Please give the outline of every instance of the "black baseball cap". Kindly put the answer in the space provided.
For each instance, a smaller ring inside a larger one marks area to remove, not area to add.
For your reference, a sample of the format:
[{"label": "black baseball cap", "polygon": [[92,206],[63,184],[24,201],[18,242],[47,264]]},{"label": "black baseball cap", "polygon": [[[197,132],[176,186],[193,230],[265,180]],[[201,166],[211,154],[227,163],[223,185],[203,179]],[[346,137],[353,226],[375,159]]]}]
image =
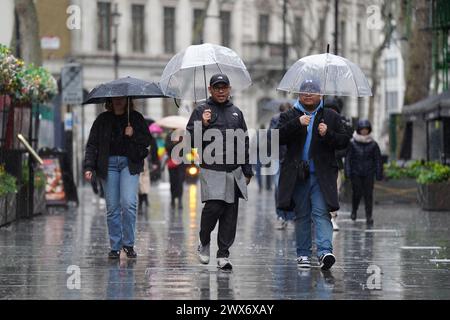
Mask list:
[{"label": "black baseball cap", "polygon": [[212,76],[210,80],[210,86],[214,86],[220,83],[223,83],[229,86],[230,84],[230,82],[227,76],[228,75],[222,74],[216,74]]}]

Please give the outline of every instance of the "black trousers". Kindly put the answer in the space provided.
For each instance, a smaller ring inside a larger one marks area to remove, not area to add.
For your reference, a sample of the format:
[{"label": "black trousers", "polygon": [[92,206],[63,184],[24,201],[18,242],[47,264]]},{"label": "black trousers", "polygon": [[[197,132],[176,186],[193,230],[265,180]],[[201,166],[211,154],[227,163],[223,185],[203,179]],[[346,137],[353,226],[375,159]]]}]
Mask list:
[{"label": "black trousers", "polygon": [[358,176],[353,176],[351,180],[352,184],[352,214],[356,215],[359,205],[361,198],[364,197],[365,209],[366,215],[366,219],[372,218],[373,200],[374,179],[373,175],[364,177]]},{"label": "black trousers", "polygon": [[183,164],[179,165],[175,168],[167,170],[169,171],[170,188],[171,192],[172,202],[175,198],[179,198],[181,200],[183,193],[183,185],[185,178],[185,167]]},{"label": "black trousers", "polygon": [[202,245],[206,245],[210,243],[211,238],[210,237],[211,233],[214,229],[218,220],[219,222],[218,236],[217,241],[218,245],[217,258],[225,258],[229,257],[229,249],[234,241],[236,233],[238,213],[239,198],[237,192],[235,192],[235,201],[231,204],[221,200],[207,200],[202,211],[200,230],[199,234]]}]

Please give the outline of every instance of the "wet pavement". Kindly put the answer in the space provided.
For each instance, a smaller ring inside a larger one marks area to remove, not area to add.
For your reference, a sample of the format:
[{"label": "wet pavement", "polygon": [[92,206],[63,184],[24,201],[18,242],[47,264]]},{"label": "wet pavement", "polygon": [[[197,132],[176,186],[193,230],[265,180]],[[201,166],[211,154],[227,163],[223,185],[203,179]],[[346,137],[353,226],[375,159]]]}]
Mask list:
[{"label": "wet pavement", "polygon": [[[259,192],[253,182],[249,191],[249,202],[241,201],[237,234],[230,257],[234,265],[233,272],[217,271],[215,255],[217,228],[212,235],[212,260],[206,267],[198,262],[195,253],[198,242],[198,228],[202,205],[199,201],[199,187],[194,185],[185,185],[184,209],[171,211],[169,207],[170,192],[167,183],[152,187],[149,209],[138,217],[136,249],[139,255],[136,261],[124,258],[119,261],[107,260],[109,245],[104,210],[92,201],[93,193],[88,187],[80,189],[80,207],[67,210],[53,210],[48,214],[17,222],[0,229],[0,299],[277,299],[450,299],[450,212],[426,212],[415,206],[376,205],[374,213],[375,225],[367,229],[364,219],[350,220],[348,208],[344,203],[338,219],[340,231],[334,233],[333,244],[337,262],[330,272],[323,272],[317,267],[304,271],[297,269],[295,257],[294,227],[290,224],[286,230],[275,230],[274,195],[270,190]],[[364,218],[360,207],[360,218]]]}]

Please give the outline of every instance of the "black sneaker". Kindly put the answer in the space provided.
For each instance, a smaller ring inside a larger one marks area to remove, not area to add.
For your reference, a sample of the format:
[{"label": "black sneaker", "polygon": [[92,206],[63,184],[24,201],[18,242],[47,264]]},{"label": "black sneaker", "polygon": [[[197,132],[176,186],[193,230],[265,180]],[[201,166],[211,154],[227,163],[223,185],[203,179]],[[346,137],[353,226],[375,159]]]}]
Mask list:
[{"label": "black sneaker", "polygon": [[133,247],[124,246],[123,249],[126,254],[128,258],[137,258],[137,253],[135,252]]},{"label": "black sneaker", "polygon": [[334,264],[336,260],[336,259],[332,253],[325,253],[327,254],[323,254],[319,259],[321,270],[329,270]]},{"label": "black sneaker", "polygon": [[120,257],[120,251],[111,250],[108,255],[108,258],[111,259],[119,259]]},{"label": "black sneaker", "polygon": [[356,212],[352,212],[350,218],[351,216],[351,220],[355,221],[356,219]]}]

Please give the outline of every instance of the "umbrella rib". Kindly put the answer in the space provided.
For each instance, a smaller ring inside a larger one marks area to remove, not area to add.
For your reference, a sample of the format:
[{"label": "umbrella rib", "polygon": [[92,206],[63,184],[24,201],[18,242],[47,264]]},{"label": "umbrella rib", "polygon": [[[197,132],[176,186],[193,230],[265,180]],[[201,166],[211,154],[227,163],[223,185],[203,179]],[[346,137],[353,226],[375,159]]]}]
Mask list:
[{"label": "umbrella rib", "polygon": [[324,86],[323,91],[325,94],[326,90],[327,76],[328,70],[328,66],[327,62],[328,58],[328,53],[327,53],[325,65],[325,70],[324,68],[325,73]]},{"label": "umbrella rib", "polygon": [[222,73],[223,73],[218,63],[216,61],[216,64],[221,74]]},{"label": "umbrella rib", "polygon": [[207,100],[207,91],[206,78],[205,65],[203,65],[203,72],[204,78],[205,94],[205,100]]},{"label": "umbrella rib", "polygon": [[194,67],[194,82],[193,80],[194,84],[193,88],[194,92],[194,99],[195,103],[197,101],[196,96],[196,89],[195,85],[196,73],[196,67]]},{"label": "umbrella rib", "polygon": [[[357,93],[357,97],[360,97],[359,92],[358,86],[355,79],[354,74],[355,73],[351,72],[353,82],[354,82],[356,89]],[[344,60],[344,61],[350,69],[351,70],[352,70],[351,66]]]},{"label": "umbrella rib", "polygon": [[[301,72],[298,72],[297,77],[296,75],[296,79],[293,83],[294,85],[297,84],[297,80],[298,82],[301,76]],[[296,92],[297,92],[295,88],[292,88],[290,87],[288,91],[290,94],[291,90],[292,89],[294,89],[291,91]],[[300,88],[300,84],[298,84],[298,88]],[[299,91],[301,90],[299,89],[298,89]]]},{"label": "umbrella rib", "polygon": [[171,80],[173,75],[172,74],[169,78],[168,83],[167,81],[166,92],[168,90],[169,86]]}]

